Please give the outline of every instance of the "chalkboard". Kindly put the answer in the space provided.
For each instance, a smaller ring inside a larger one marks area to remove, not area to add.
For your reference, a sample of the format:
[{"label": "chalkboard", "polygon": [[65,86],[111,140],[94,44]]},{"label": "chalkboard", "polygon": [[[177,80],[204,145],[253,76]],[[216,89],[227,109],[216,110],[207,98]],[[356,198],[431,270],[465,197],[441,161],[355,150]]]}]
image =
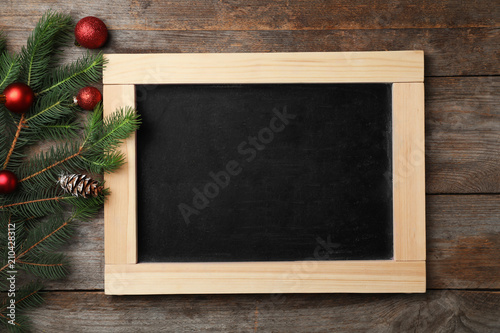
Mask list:
[{"label": "chalkboard", "polygon": [[111,295],[139,294],[342,293],[420,293],[426,291],[424,55],[422,51],[318,52],[106,54],[107,65],[103,73],[103,117],[113,117],[117,109],[136,108],[144,120],[140,129],[119,146],[125,164],[116,172],[103,175],[110,194],[104,204],[105,293]]},{"label": "chalkboard", "polygon": [[392,134],[391,83],[336,84],[180,84],[136,85],[136,101],[143,123],[137,135],[137,245],[139,262],[210,262],[391,259],[393,255]]}]

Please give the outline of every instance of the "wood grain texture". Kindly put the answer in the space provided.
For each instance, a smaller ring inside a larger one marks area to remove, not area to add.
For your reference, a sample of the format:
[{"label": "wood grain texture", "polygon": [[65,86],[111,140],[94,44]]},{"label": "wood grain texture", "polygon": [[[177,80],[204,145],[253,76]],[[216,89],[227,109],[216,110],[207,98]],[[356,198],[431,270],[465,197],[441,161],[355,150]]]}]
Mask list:
[{"label": "wood grain texture", "polygon": [[[425,54],[425,76],[489,75],[500,75],[500,54],[496,46],[500,43],[500,28],[464,28],[462,29],[398,29],[364,30],[282,31],[132,31],[128,30],[118,31],[110,31],[110,39],[103,49],[103,53],[219,53],[242,52],[328,52],[351,51],[423,50]],[[8,49],[17,52],[26,41],[30,31],[13,31],[0,20],[0,29],[6,29]],[[64,60],[74,59],[85,51],[80,48],[70,47]],[[32,29],[34,25],[23,28]]]},{"label": "wood grain texture", "polygon": [[426,294],[359,295],[351,294],[302,294],[274,295],[144,296],[110,297],[98,292],[53,292],[46,295],[47,304],[31,313],[37,332],[84,332],[89,333],[114,332],[118,333],[133,332],[326,332],[482,332],[496,332],[500,330],[500,293],[476,291],[430,291]]},{"label": "wood grain texture", "polygon": [[427,196],[428,221],[427,228],[428,288],[467,288],[500,289],[500,196],[477,195],[471,196],[447,195]]},{"label": "wood grain texture", "polygon": [[436,1],[430,0],[414,1],[378,1],[368,0],[358,1],[336,0],[332,1],[314,0],[278,0],[267,2],[256,0],[208,0],[204,1],[190,0],[173,0],[168,2],[157,0],[139,0],[87,1],[84,6],[77,6],[66,0],[32,0],[5,6],[0,17],[0,22],[15,29],[22,29],[35,23],[43,11],[52,8],[70,13],[77,17],[83,17],[98,14],[111,29],[152,30],[310,30],[343,29],[418,28],[498,27],[498,4],[495,0],[472,1],[452,0]]},{"label": "wood grain texture", "polygon": [[[118,150],[122,152],[125,157],[123,166],[117,171],[111,174],[105,174],[104,178],[107,187],[111,189],[112,193],[105,202],[104,207],[104,218],[106,222],[104,231],[105,241],[105,263],[114,264],[137,263],[137,251],[136,242],[137,238],[136,229],[136,180],[135,173],[136,169],[135,148],[136,144],[135,133],[128,137]],[[104,109],[103,116],[107,117],[113,114],[118,109],[126,107],[135,107],[135,90],[134,86],[128,85],[104,85],[103,90],[103,105]]]},{"label": "wood grain texture", "polygon": [[500,105],[499,101],[500,77],[491,76],[483,78],[430,78],[426,82],[426,184],[428,193],[500,193]]},{"label": "wood grain texture", "polygon": [[180,84],[227,83],[231,84],[262,83],[318,83],[367,82],[423,82],[423,51],[395,51],[393,52],[298,52],[248,53],[217,53],[203,54],[199,53],[179,54],[105,54],[108,63],[103,73],[103,84]]},{"label": "wood grain texture", "polygon": [[344,293],[348,292],[357,293],[421,293],[426,291],[425,275],[425,260],[415,261],[307,261],[283,262],[244,262],[232,263],[228,262],[210,263],[146,263],[122,265],[105,265],[105,293],[111,295],[181,294],[234,294],[257,293],[326,293],[330,292]]},{"label": "wood grain texture", "polygon": [[392,88],[392,149],[393,153],[392,162],[394,238],[394,260],[425,260],[425,171],[424,94],[424,83],[393,83]]}]

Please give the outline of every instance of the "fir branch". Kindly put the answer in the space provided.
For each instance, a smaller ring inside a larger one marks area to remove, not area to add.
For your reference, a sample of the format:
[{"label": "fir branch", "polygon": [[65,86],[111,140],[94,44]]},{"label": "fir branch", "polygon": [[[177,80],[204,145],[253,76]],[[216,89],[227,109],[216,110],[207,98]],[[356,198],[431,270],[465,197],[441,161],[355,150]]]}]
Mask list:
[{"label": "fir branch", "polygon": [[[5,313],[0,313],[0,318],[2,322],[10,332],[14,333],[21,332],[26,332],[26,328],[25,327],[18,318],[14,321],[11,321],[9,317],[7,317]],[[13,323],[13,325],[9,322],[9,321]]]},{"label": "fir branch", "polygon": [[[48,11],[42,17],[18,56],[7,54],[5,50],[5,40],[0,31],[0,90],[12,82],[24,81],[36,92],[37,99],[35,105],[23,116],[8,111],[0,104],[0,163],[16,173],[21,180],[17,190],[9,196],[0,196],[0,237],[7,238],[9,221],[16,224],[16,268],[44,279],[57,279],[67,275],[66,257],[62,254],[53,252],[69,239],[72,233],[74,221],[91,219],[99,211],[109,190],[105,188],[99,196],[83,199],[64,194],[55,182],[61,173],[81,173],[84,169],[97,173],[115,171],[124,161],[124,155],[115,149],[140,125],[139,117],[132,108],[122,109],[106,119],[102,119],[102,103],[90,115],[88,123],[83,129],[83,138],[67,142],[69,138],[76,138],[81,128],[77,119],[77,108],[73,106],[72,97],[81,87],[100,81],[106,61],[102,54],[88,53],[72,64],[55,68],[55,60],[60,53],[58,48],[72,37],[70,16]],[[7,325],[6,301],[0,304],[0,319],[10,331],[20,332],[28,329],[29,322],[22,314],[23,310],[39,305],[43,301],[39,295],[40,286],[30,284],[17,292],[16,312],[16,325]],[[24,155],[25,148],[42,140],[55,138],[66,140],[47,151],[28,158]],[[0,246],[0,288],[4,287],[7,280],[8,246]],[[72,206],[72,216],[64,218],[62,213],[66,205]]]},{"label": "fir branch", "polygon": [[30,327],[29,322],[24,314],[28,310],[32,309],[41,305],[44,301],[40,293],[42,287],[40,283],[34,282],[35,283],[30,283],[22,287],[16,291],[16,299],[15,303],[16,309],[15,326],[7,322],[11,319],[7,317],[8,311],[7,307],[10,302],[9,298],[5,297],[0,310],[0,319],[2,322],[10,332],[30,332]]},{"label": "fir branch", "polygon": [[74,170],[86,170],[87,164],[83,160],[76,158],[80,153],[79,152],[82,146],[81,142],[75,141],[63,144],[57,144],[51,148],[46,152],[42,152],[31,157],[18,169],[18,177],[23,180],[20,184],[23,191],[36,192],[49,188],[53,188],[59,176],[64,173],[70,172],[74,173]]},{"label": "fir branch", "polygon": [[88,163],[88,170],[92,173],[99,174],[103,172],[108,173],[114,172],[124,164],[125,160],[125,155],[118,151],[110,153],[104,153],[99,156],[95,155],[89,156],[83,155],[80,157]]},{"label": "fir branch", "polygon": [[[8,112],[0,117],[0,124],[4,129],[5,134],[0,141],[0,148],[5,148],[8,141],[16,141],[15,150],[9,152],[8,157],[11,160],[9,166],[13,169],[17,169],[23,162],[25,157],[23,153],[24,148],[37,143],[46,136],[42,132],[45,126],[70,119],[74,119],[77,108],[72,104],[72,98],[69,94],[62,92],[54,92],[37,99],[35,104],[22,118],[26,117],[25,121],[27,128],[21,132],[23,133],[19,138],[19,121],[15,122],[16,130],[12,131],[18,135],[7,140],[6,136],[10,136],[12,123],[18,116]],[[7,158],[2,151],[0,161],[4,162]],[[5,123],[1,121],[8,120]]]},{"label": "fir branch", "polygon": [[88,51],[87,51],[86,55],[75,62],[57,69],[44,83],[43,89],[37,94],[41,95],[53,90],[57,90],[75,93],[80,89],[90,84],[100,81],[102,75],[102,71],[106,62],[101,52],[94,54]]},{"label": "fir branch", "polygon": [[52,92],[38,99],[36,104],[27,114],[26,122],[28,127],[27,131],[24,131],[25,135],[26,143],[28,145],[34,142],[37,142],[46,136],[44,129],[48,126],[50,126],[75,119],[77,109],[73,103],[70,95],[62,92]]},{"label": "fir branch", "polygon": [[23,231],[27,232],[40,222],[41,218],[33,216],[29,216],[31,217],[24,217],[17,222],[16,221],[16,225],[18,224],[22,226]]},{"label": "fir branch", "polygon": [[[116,150],[123,141],[130,136],[130,134],[137,130],[140,124],[140,117],[134,109],[130,107],[122,108],[116,111],[111,115],[103,120],[101,116],[102,112],[102,105],[98,105],[95,110],[85,130],[86,140],[86,151],[88,158],[95,162],[88,166],[96,173],[109,172],[115,170],[123,164],[125,156]],[[101,164],[101,168],[97,167]]]},{"label": "fir branch", "polygon": [[48,11],[43,16],[38,23],[28,39],[26,47],[22,48],[21,53],[22,75],[23,81],[27,83],[35,91],[39,90],[43,84],[46,74],[50,67],[57,49],[60,46],[68,40],[72,27],[71,16]]},{"label": "fir branch", "polygon": [[74,219],[81,221],[89,220],[95,216],[103,205],[105,198],[109,193],[108,189],[104,189],[101,195],[94,197],[90,197],[83,200],[79,198],[75,197],[69,197],[65,202],[74,206],[73,215]]},{"label": "fir branch", "polygon": [[10,204],[5,204],[7,205],[0,206],[0,210],[11,207],[13,207],[21,205],[26,205],[40,202],[49,201],[57,201],[65,199],[63,198],[65,197],[60,197],[56,196],[58,197],[45,198],[32,200],[22,202],[18,202]]},{"label": "fir branch", "polygon": [[23,182],[39,175],[53,168],[70,160],[80,155],[83,149],[83,146],[81,146],[76,153],[66,157],[63,159],[56,162],[55,162],[39,171],[36,172],[20,180],[19,182]]},{"label": "fir branch", "polygon": [[7,144],[9,135],[8,126],[9,128],[8,123],[10,119],[8,118],[7,113],[8,111],[2,106],[4,105],[0,105],[0,131],[3,135],[0,135],[0,161],[5,161],[8,151]]},{"label": "fir branch", "polygon": [[32,274],[38,277],[51,280],[64,278],[68,273],[67,267],[68,263],[66,258],[64,254],[60,253],[43,253],[37,256],[30,256],[30,259],[27,255],[21,260],[16,260],[16,267]]},{"label": "fir branch", "polygon": [[[102,118],[102,104],[99,104],[91,115],[89,121],[84,131],[84,140],[80,143],[72,143],[70,146],[66,145],[64,147],[58,146],[45,154],[40,154],[31,159],[20,172],[22,176],[20,183],[43,176],[41,179],[36,181],[41,188],[48,186],[51,181],[54,182],[58,175],[63,171],[63,167],[71,169],[79,169],[83,170],[88,169],[99,173],[103,171],[108,172],[117,169],[123,162],[123,157],[112,151],[117,147],[133,132],[138,128],[140,122],[138,114],[131,108],[121,109],[108,118],[103,123]],[[88,163],[93,160],[103,164],[99,167],[96,163]],[[34,186],[30,184],[27,188]]]},{"label": "fir branch", "polygon": [[[18,241],[24,239],[26,234],[23,229],[22,224],[17,223],[17,218],[13,217],[11,212],[7,211],[2,211],[0,214],[0,237],[6,241],[1,244],[5,246],[0,246],[0,265],[5,265],[8,261],[8,248],[9,244],[8,239],[9,232],[14,231],[16,236],[15,248],[16,252],[20,245]],[[12,223],[15,223],[15,230],[12,230]],[[0,280],[0,285],[3,285],[4,280]]]},{"label": "fir branch", "polygon": [[137,130],[140,124],[140,117],[132,107],[121,108],[108,117],[102,120],[102,124],[101,126],[102,112],[102,104],[97,106],[93,116],[93,120],[89,124],[88,133],[92,133],[98,130],[99,127],[102,126],[102,131],[101,135],[97,136],[89,134],[89,137],[95,139],[90,144],[93,149],[101,150],[105,152],[112,152],[132,133]]},{"label": "fir branch", "polygon": [[[25,129],[23,130],[16,143],[15,149],[10,157],[10,168],[17,169],[24,163],[25,159],[23,152],[24,148],[37,143],[41,140],[47,137],[50,133],[44,132],[46,126],[50,126],[63,123],[75,119],[77,108],[71,102],[71,97],[67,94],[60,92],[54,92],[46,95],[38,99],[34,107],[32,107],[26,115],[25,123]],[[0,115],[0,126],[5,126],[5,132],[9,137],[11,132],[13,133],[18,131],[18,121],[13,128],[8,118],[10,113]],[[4,136],[0,141],[0,147],[5,147],[7,139]],[[0,161],[4,161],[6,157],[0,151]],[[8,123],[3,124],[2,120],[8,120]],[[17,140],[12,136],[9,141]],[[52,134],[57,132],[51,130]],[[76,135],[76,130],[72,132]]]},{"label": "fir branch", "polygon": [[[16,300],[14,304],[16,304],[16,309],[21,310],[21,311],[30,309],[38,306],[44,302],[40,295],[40,291],[42,287],[40,283],[34,282],[24,286],[16,292]],[[0,312],[7,310],[7,306],[5,304],[0,308]],[[38,295],[38,297],[33,297],[34,295]]]},{"label": "fir branch", "polygon": [[[28,262],[32,257],[40,258],[47,255],[47,253],[56,250],[70,238],[73,232],[72,223],[79,213],[76,210],[71,217],[67,219],[64,219],[61,214],[53,215],[49,220],[42,224],[37,225],[29,234],[23,243],[21,248],[15,256],[15,262],[26,256]],[[6,264],[0,268],[0,271],[3,271],[9,266]],[[54,257],[47,260],[54,262]],[[47,272],[42,273],[47,275]],[[55,273],[61,273],[60,271]]]},{"label": "fir branch", "polygon": [[[0,160],[1,166],[5,162],[10,151],[11,146],[15,139],[15,136],[18,130],[20,121],[22,116],[9,111],[2,106],[0,106],[0,126],[2,133],[0,141]],[[15,149],[10,153],[9,162],[9,170],[14,171],[21,165],[25,157],[23,148],[30,143],[23,133],[27,130],[23,127],[19,136],[15,144]]]},{"label": "fir branch", "polygon": [[4,90],[4,88],[18,79],[20,72],[21,67],[18,56],[11,55],[6,52],[0,54],[0,92]]},{"label": "fir branch", "polygon": [[34,106],[30,111],[26,120],[30,127],[36,128],[43,125],[50,124],[66,116],[75,114],[76,109],[71,101],[72,99],[70,94],[59,92],[43,96],[43,98],[39,98]]},{"label": "fir branch", "polygon": [[[62,245],[70,238],[73,232],[73,222],[75,219],[84,220],[92,218],[102,206],[103,198],[91,198],[84,200],[79,200],[73,197],[68,197],[72,202],[75,208],[71,217],[64,219],[60,213],[52,216],[45,222],[37,225],[31,230],[19,249],[16,252],[15,262],[21,264],[20,268],[38,276],[45,278],[52,279],[62,278],[67,274],[65,257],[61,254],[50,252],[58,249]],[[8,266],[6,262],[0,269],[3,273]]]},{"label": "fir branch", "polygon": [[45,125],[40,127],[39,135],[42,140],[67,140],[76,139],[78,136],[78,132],[81,128],[77,122],[70,118],[71,119],[56,122],[49,125]]},{"label": "fir branch", "polygon": [[3,165],[3,169],[5,169],[6,168],[8,164],[13,151],[16,145],[17,140],[18,140],[21,129],[25,126],[25,114],[22,114],[21,118],[19,121],[18,127],[15,135],[10,149],[6,157],[5,161]]},{"label": "fir branch", "polygon": [[[46,256],[48,251],[49,252],[56,250],[70,238],[73,232],[73,228],[69,226],[74,219],[74,215],[66,219],[60,214],[56,214],[43,223],[38,225],[31,230],[22,246],[21,250],[16,256],[16,261],[28,255],[29,254],[31,258],[35,257]],[[54,263],[54,259],[62,259],[61,258],[50,258],[44,258]],[[27,261],[31,261],[28,256]]]},{"label": "fir branch", "polygon": [[3,31],[0,31],[0,53],[1,55],[4,51],[5,53],[6,47],[6,39],[4,34]]},{"label": "fir branch", "polygon": [[31,217],[39,218],[56,213],[61,212],[63,208],[62,204],[71,198],[63,195],[61,189],[56,188],[52,185],[50,188],[40,189],[36,191],[31,191],[23,190],[22,188],[8,196],[8,199],[0,198],[0,210],[7,210],[19,220],[25,219]]}]

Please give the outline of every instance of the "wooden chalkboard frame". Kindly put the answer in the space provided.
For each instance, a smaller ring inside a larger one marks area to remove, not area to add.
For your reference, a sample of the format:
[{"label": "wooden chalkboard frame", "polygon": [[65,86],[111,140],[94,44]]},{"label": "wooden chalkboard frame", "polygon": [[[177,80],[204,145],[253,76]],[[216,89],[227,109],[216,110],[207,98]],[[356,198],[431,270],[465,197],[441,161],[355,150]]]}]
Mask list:
[{"label": "wooden chalkboard frame", "polygon": [[136,294],[276,293],[315,293],[338,292],[373,293],[420,293],[426,290],[425,253],[425,161],[424,128],[424,62],[423,51],[384,51],[380,52],[272,53],[192,54],[107,54],[108,64],[104,72],[104,115],[110,115],[118,106],[135,106],[135,84],[233,83],[392,83],[393,182],[394,256],[393,260],[351,261],[234,262],[200,263],[137,263],[136,181],[135,134],[120,147],[126,156],[126,163],[117,173],[105,175],[105,180],[112,193],[105,204],[105,293],[113,295]]}]

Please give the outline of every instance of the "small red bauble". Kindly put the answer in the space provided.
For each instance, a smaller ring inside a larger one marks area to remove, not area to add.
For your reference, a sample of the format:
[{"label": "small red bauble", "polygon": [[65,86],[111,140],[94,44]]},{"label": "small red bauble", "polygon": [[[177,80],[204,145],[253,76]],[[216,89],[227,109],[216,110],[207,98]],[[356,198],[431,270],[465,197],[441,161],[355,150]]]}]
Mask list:
[{"label": "small red bauble", "polygon": [[7,170],[1,170],[0,173],[0,194],[7,194],[11,193],[16,189],[18,182],[17,176],[12,172]]},{"label": "small red bauble", "polygon": [[91,49],[99,48],[106,42],[108,35],[108,31],[106,26],[103,21],[96,17],[90,16],[82,18],[76,25],[75,30],[75,37],[78,44],[84,47]]},{"label": "small red bauble", "polygon": [[18,81],[7,86],[4,90],[2,95],[0,95],[0,103],[4,103],[5,107],[11,111],[17,113],[23,113],[27,112],[32,105],[35,97],[33,92],[31,88],[27,85]]},{"label": "small red bauble", "polygon": [[93,110],[98,103],[102,100],[102,94],[97,88],[88,86],[81,89],[80,90],[77,95],[74,99],[75,104],[78,104],[82,108],[86,110]]}]

